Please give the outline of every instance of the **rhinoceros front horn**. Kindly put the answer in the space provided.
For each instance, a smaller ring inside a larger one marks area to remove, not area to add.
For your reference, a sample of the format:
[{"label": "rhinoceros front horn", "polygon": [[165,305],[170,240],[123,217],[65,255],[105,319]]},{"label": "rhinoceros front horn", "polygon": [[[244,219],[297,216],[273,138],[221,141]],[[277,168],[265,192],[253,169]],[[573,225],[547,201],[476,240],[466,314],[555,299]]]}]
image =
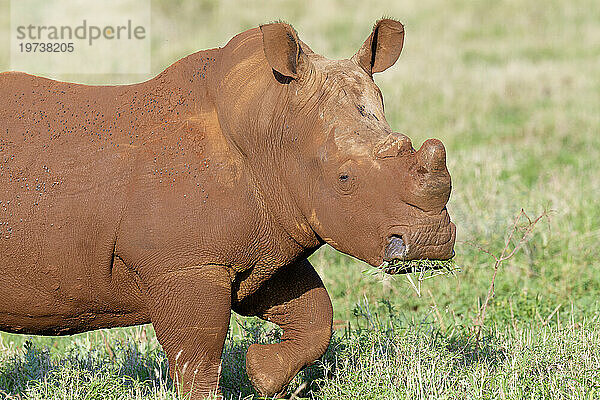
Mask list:
[{"label": "rhinoceros front horn", "polygon": [[419,157],[420,163],[428,172],[438,172],[446,170],[446,153],[445,148],[441,141],[437,139],[429,139],[424,142],[422,146],[417,153]]}]

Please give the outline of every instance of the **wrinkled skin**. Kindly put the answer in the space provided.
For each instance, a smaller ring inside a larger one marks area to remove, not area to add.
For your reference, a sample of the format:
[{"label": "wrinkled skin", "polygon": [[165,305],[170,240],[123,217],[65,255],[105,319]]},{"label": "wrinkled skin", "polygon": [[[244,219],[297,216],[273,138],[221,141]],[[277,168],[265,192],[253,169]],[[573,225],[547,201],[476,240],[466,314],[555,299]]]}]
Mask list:
[{"label": "wrinkled skin", "polygon": [[451,189],[443,145],[432,138],[416,152],[407,137],[392,131],[385,119],[381,94],[371,76],[395,64],[403,45],[404,27],[393,20],[380,20],[358,52],[349,60],[333,61],[313,53],[288,24],[270,24],[241,33],[222,48],[198,52],[179,61],[152,80],[134,85],[92,86],[65,83],[14,72],[0,74],[0,251],[3,277],[0,281],[0,329],[9,332],[50,335],[64,335],[96,329],[152,322],[169,361],[171,375],[179,379],[180,389],[198,399],[217,389],[220,358],[231,311],[257,316],[282,326],[284,333],[281,343],[250,346],[247,355],[247,372],[257,391],[268,396],[283,391],[295,374],[324,353],[331,335],[332,313],[330,298],[307,257],[325,243],[377,267],[386,259],[451,258],[456,231],[445,209]]}]

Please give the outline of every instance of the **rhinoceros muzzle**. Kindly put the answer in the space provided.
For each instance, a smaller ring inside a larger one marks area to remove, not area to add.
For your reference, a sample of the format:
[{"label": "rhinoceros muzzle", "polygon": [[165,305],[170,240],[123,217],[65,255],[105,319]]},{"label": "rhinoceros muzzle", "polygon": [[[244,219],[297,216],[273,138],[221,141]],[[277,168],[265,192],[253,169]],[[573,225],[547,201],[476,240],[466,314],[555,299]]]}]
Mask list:
[{"label": "rhinoceros muzzle", "polygon": [[426,221],[421,221],[412,225],[406,225],[399,227],[392,228],[392,233],[386,240],[383,251],[383,262],[406,261],[423,259],[438,260],[448,260],[454,256],[454,251],[453,249],[456,236],[456,227],[450,220],[449,216],[445,208],[440,214],[432,217],[428,217]]}]

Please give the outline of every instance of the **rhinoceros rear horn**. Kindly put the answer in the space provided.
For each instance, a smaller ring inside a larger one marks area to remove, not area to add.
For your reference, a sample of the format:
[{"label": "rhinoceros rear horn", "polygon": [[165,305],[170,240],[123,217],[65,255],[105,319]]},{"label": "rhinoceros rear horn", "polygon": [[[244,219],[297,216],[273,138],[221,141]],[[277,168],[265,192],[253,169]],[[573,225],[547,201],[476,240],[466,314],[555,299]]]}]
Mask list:
[{"label": "rhinoceros rear horn", "polygon": [[414,152],[411,141],[406,135],[398,133],[391,133],[383,140],[375,146],[374,150],[374,154],[375,158],[381,158],[395,157],[399,155],[410,153]]},{"label": "rhinoceros rear horn", "polygon": [[283,23],[273,23],[271,24],[261,25],[260,29],[262,33],[263,41],[264,53],[268,62],[273,70],[282,75],[289,78],[297,79],[299,63],[302,50],[300,44],[296,31],[289,24]]},{"label": "rhinoceros rear horn", "polygon": [[398,59],[403,47],[404,35],[404,28],[403,24],[397,21],[389,19],[380,19],[375,25],[371,34],[366,40],[358,51],[352,58],[357,64],[369,74],[381,72],[393,65]]}]

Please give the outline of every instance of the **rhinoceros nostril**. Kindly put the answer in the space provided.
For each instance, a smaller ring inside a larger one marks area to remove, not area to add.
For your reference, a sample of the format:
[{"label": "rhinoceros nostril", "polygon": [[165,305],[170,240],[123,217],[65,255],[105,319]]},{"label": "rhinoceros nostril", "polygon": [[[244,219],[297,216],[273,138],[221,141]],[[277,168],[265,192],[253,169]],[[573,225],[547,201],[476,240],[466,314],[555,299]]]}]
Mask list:
[{"label": "rhinoceros nostril", "polygon": [[393,235],[388,239],[388,243],[385,249],[384,254],[384,260],[389,262],[393,260],[403,260],[406,258],[408,251],[408,246],[403,242],[402,236],[398,235]]}]

